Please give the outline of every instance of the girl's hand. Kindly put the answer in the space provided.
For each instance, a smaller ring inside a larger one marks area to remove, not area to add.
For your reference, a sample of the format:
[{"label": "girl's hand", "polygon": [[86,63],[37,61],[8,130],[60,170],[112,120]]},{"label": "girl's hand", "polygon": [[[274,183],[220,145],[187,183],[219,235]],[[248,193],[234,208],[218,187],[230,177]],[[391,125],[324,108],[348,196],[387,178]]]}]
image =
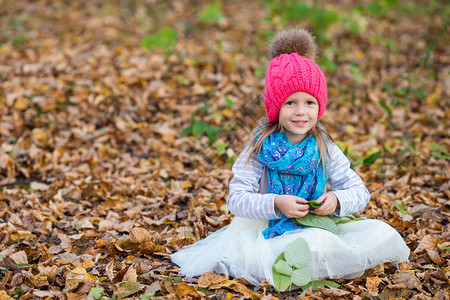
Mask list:
[{"label": "girl's hand", "polygon": [[316,202],[320,203],[324,203],[320,207],[316,209],[311,211],[311,213],[318,215],[329,215],[335,212],[336,208],[339,207],[339,202],[335,194],[331,192],[330,193],[326,193],[317,199]]},{"label": "girl's hand", "polygon": [[308,213],[309,205],[304,204],[308,202],[304,199],[296,196],[288,195],[276,195],[274,201],[275,208],[279,209],[286,217],[291,218],[297,218],[304,217]]}]

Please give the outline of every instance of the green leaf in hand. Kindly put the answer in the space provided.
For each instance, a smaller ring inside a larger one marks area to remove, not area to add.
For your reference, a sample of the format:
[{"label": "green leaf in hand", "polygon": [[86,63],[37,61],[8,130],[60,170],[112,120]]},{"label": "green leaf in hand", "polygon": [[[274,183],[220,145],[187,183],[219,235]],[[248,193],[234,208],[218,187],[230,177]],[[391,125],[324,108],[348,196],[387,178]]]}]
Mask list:
[{"label": "green leaf in hand", "polygon": [[313,200],[309,201],[307,203],[309,206],[310,210],[313,210],[318,208],[324,204],[322,203],[318,203],[317,201]]},{"label": "green leaf in hand", "polygon": [[306,216],[300,218],[296,218],[292,219],[295,223],[309,227],[313,227],[327,230],[335,234],[339,234],[339,231],[336,224],[330,216],[324,216],[316,215],[308,213]]},{"label": "green leaf in hand", "polygon": [[285,259],[288,265],[293,266],[296,268],[302,268],[306,266],[309,262],[311,260],[311,256],[309,247],[306,241],[302,238],[298,238],[298,239],[286,246],[284,253]]},{"label": "green leaf in hand", "polygon": [[312,279],[312,274],[306,269],[296,269],[292,274],[291,278],[293,283],[298,286],[303,286],[309,283]]}]

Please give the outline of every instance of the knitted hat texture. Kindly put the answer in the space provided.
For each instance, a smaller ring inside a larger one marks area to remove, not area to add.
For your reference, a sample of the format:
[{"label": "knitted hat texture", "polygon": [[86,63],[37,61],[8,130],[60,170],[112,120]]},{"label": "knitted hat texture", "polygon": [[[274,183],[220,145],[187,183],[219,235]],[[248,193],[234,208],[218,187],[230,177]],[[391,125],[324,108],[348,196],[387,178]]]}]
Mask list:
[{"label": "knitted hat texture", "polygon": [[267,71],[265,82],[264,104],[269,122],[274,122],[278,120],[280,108],[286,99],[292,94],[296,92],[305,92],[310,94],[317,99],[319,105],[318,120],[324,114],[327,101],[327,89],[324,75],[319,66],[313,61],[316,53],[316,46],[313,38],[309,32],[301,29],[291,29],[280,32],[273,40],[270,47],[272,58]]}]

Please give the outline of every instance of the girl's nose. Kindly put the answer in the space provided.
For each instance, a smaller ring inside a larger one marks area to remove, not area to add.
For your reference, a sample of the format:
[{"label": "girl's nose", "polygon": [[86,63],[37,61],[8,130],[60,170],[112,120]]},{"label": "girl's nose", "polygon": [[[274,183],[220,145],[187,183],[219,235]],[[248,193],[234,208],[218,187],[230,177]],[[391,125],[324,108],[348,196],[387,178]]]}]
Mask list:
[{"label": "girl's nose", "polygon": [[305,113],[305,109],[303,105],[298,105],[296,110],[295,113],[297,115],[304,115]]}]

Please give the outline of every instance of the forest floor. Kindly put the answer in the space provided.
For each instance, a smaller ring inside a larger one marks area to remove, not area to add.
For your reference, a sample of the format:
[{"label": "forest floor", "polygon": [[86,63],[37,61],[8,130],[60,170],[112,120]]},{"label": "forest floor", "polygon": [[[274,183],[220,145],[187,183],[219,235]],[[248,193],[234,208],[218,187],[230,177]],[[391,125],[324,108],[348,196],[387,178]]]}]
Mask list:
[{"label": "forest floor", "polygon": [[[220,1],[69,1],[2,1],[0,8],[0,299],[84,299],[135,298],[286,299],[449,299],[450,215],[450,148],[449,127],[450,67],[449,4],[444,1],[346,0],[313,2],[228,0]],[[356,215],[385,221],[399,232],[411,250],[410,262],[395,267],[387,264],[368,270],[364,276],[351,280],[334,280],[339,286],[278,293],[266,283],[257,288],[242,280],[208,273],[196,279],[180,276],[169,255],[227,225],[233,217],[225,206],[232,165],[257,121],[264,113],[263,101],[264,77],[269,59],[265,52],[268,39],[278,30],[287,26],[305,26],[316,35],[320,50],[318,62],[326,74],[328,86],[328,106],[322,121],[372,193],[370,203]]]}]

